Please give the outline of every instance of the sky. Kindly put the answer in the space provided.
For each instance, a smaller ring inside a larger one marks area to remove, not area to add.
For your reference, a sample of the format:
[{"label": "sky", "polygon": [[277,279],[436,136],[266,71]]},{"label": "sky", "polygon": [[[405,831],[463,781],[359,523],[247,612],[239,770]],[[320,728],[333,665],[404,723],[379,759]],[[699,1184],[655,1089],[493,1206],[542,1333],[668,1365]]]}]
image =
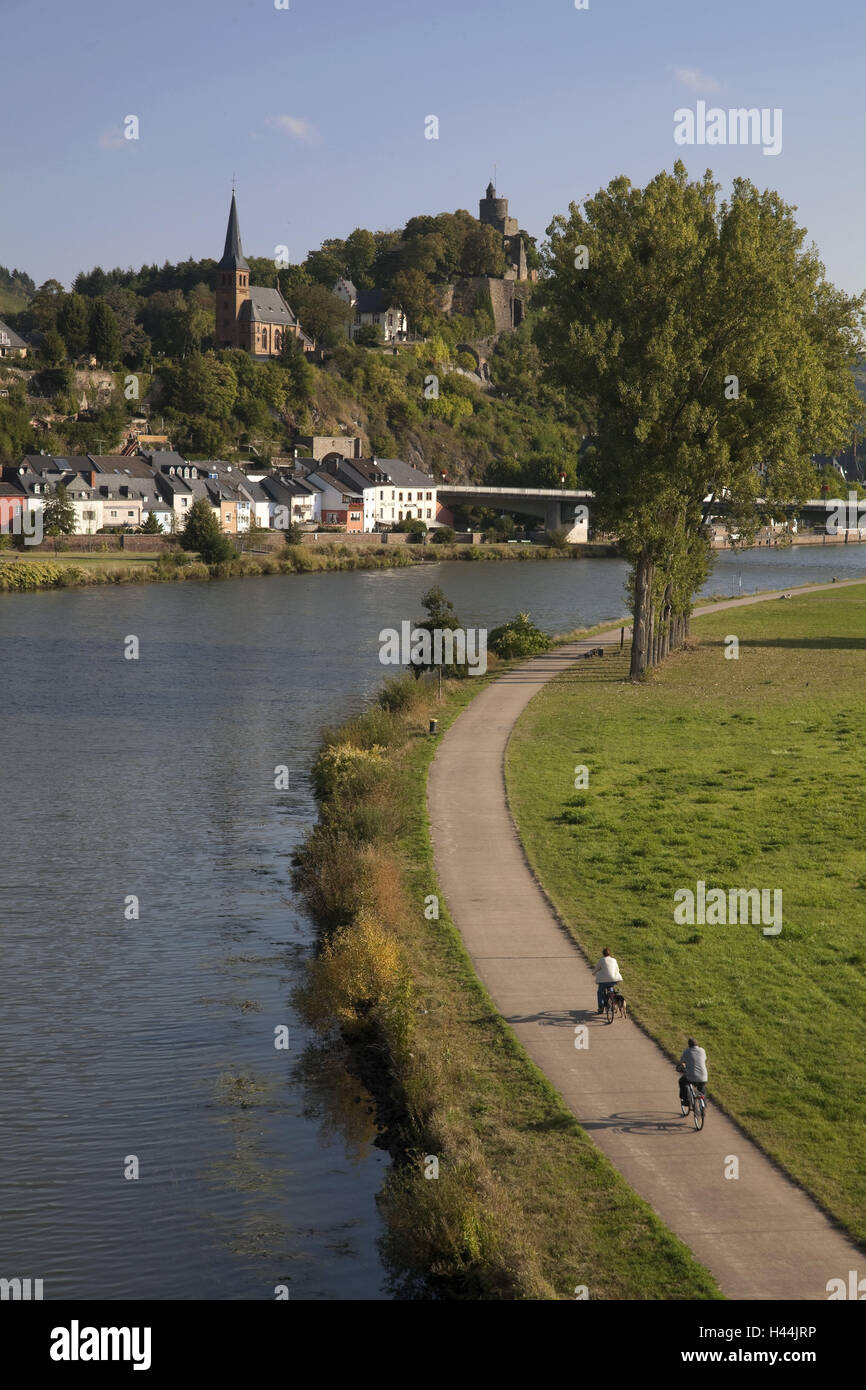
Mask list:
[{"label": "sky", "polygon": [[[221,256],[234,176],[245,252],[268,256],[285,244],[294,263],[327,237],[345,237],[354,227],[399,228],[413,215],[466,208],[474,213],[491,177],[522,228],[541,239],[553,216],[622,173],[639,186],[681,157],[694,178],[711,168],[726,191],[737,174],[780,192],[818,247],[830,280],[851,294],[866,289],[866,181],[863,177],[864,120],[859,114],[866,19],[864,0],[590,0],[579,11],[574,0],[63,0],[0,0],[5,134],[0,172],[0,264],[69,285],[78,270]],[[765,155],[760,144],[677,145],[674,112],[719,107],[782,111],[781,152]],[[430,116],[438,119],[438,139],[426,139]]]}]

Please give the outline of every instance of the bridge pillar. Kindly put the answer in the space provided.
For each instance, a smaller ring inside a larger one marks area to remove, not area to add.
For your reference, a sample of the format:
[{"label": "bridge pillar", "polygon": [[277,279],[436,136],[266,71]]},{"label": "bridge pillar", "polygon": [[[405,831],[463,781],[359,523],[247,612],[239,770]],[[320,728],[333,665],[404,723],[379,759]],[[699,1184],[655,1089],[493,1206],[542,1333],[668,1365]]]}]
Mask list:
[{"label": "bridge pillar", "polygon": [[561,526],[561,504],[558,500],[554,500],[547,503],[545,511],[545,529],[551,531],[555,530]]}]

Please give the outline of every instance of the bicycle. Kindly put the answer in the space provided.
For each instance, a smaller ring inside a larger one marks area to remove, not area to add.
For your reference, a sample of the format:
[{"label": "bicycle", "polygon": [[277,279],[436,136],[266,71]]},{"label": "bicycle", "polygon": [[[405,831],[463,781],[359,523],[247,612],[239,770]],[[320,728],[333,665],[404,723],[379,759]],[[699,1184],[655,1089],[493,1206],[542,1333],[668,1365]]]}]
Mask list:
[{"label": "bicycle", "polygon": [[616,986],[616,982],[611,982],[603,987],[604,991],[603,1000],[603,1010],[607,1019],[608,1025],[613,1023],[616,1011],[616,1004],[615,1000]]},{"label": "bicycle", "polygon": [[699,1131],[703,1128],[706,1112],[706,1099],[698,1084],[687,1080],[687,1089],[688,1101],[684,1102],[680,1096],[681,1113],[684,1118],[691,1110],[695,1130]]}]

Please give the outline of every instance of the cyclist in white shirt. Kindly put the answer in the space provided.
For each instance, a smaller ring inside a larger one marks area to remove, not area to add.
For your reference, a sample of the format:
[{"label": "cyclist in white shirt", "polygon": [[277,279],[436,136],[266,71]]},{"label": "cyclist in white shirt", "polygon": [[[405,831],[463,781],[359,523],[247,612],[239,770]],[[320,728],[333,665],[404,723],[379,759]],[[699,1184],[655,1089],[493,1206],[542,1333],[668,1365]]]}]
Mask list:
[{"label": "cyclist in white shirt", "polygon": [[609,948],[604,948],[603,953],[595,969],[594,973],[597,984],[597,1011],[600,1015],[604,1010],[605,997],[608,987],[616,983],[621,983],[622,979],[616,959],[611,954]]}]

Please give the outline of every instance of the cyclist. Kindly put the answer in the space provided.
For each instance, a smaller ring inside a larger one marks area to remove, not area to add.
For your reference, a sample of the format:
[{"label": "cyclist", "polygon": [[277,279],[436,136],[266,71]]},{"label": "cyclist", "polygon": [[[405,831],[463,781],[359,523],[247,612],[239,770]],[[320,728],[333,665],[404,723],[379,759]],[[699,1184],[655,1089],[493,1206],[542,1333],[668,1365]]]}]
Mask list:
[{"label": "cyclist", "polygon": [[595,969],[594,974],[597,984],[597,1012],[600,1014],[604,1012],[605,998],[608,991],[616,983],[621,983],[622,979],[616,959],[611,954],[609,948],[604,948],[603,953]]},{"label": "cyclist", "polygon": [[677,1070],[682,1073],[679,1078],[680,1098],[683,1106],[688,1106],[688,1097],[687,1086],[690,1081],[706,1100],[706,1087],[708,1080],[706,1052],[703,1048],[699,1046],[694,1038],[690,1037],[677,1066]]}]

